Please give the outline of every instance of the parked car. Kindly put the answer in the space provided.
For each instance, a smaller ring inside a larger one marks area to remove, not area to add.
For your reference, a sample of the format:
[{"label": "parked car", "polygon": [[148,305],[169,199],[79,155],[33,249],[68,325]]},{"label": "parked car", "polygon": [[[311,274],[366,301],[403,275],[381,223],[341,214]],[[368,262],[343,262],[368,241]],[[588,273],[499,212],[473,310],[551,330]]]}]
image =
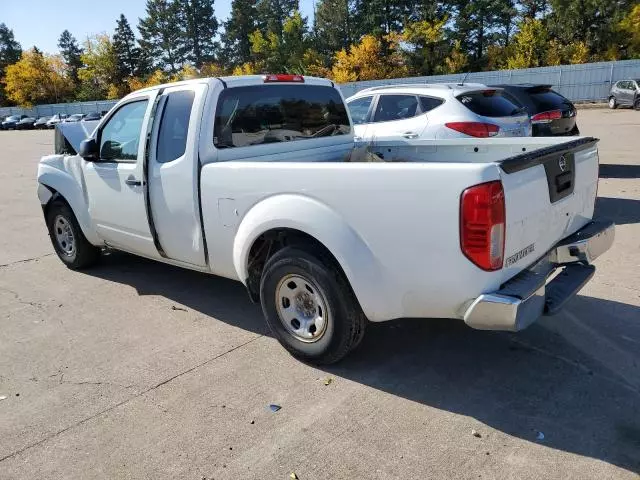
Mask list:
[{"label": "parked car", "polygon": [[34,128],[38,129],[42,129],[47,128],[47,122],[52,118],[50,117],[39,117],[34,123]]},{"label": "parked car", "polygon": [[533,129],[533,136],[579,135],[580,133],[576,122],[577,118],[577,110],[572,102],[557,92],[553,90],[551,85],[535,84],[517,84],[511,85],[502,84],[493,86],[503,89],[506,96],[515,103],[524,107],[530,115]]},{"label": "parked car", "polygon": [[91,112],[93,113],[86,114],[83,118],[82,120],[85,121],[92,121],[99,120],[101,119],[103,115],[99,112]]},{"label": "parked car", "polygon": [[13,130],[17,127],[16,126],[22,119],[27,118],[27,115],[13,115],[8,117],[3,121],[1,125],[3,130]]},{"label": "parked car", "polygon": [[622,80],[615,83],[611,88],[608,101],[609,108],[614,109],[620,106],[633,106],[636,110],[640,110],[640,79],[630,79],[626,80]]},{"label": "parked car", "polygon": [[[594,274],[593,260],[612,246],[615,225],[606,221],[592,221],[598,178],[597,139],[532,138],[462,138],[428,142],[403,138],[382,140],[385,152],[395,149],[403,153],[386,164],[375,153],[376,145],[355,144],[348,113],[339,90],[328,80],[291,75],[268,75],[200,79],[149,88],[129,94],[112,109],[87,140],[65,137],[77,155],[61,153],[43,157],[38,167],[38,193],[53,246],[61,261],[71,269],[88,268],[99,259],[100,249],[106,246],[171,264],[244,282],[253,301],[260,301],[267,322],[276,338],[295,356],[318,364],[339,361],[362,340],[368,320],[377,322],[400,318],[457,318],[474,328],[515,331],[525,328],[543,314],[555,314]],[[62,125],[56,135],[82,130],[82,123]]]},{"label": "parked car", "polygon": [[53,128],[59,123],[63,122],[68,116],[67,114],[55,114],[48,120],[46,124],[47,128]]},{"label": "parked car", "polygon": [[357,137],[367,140],[383,136],[401,135],[408,139],[422,138],[435,139],[474,137],[479,138],[495,137],[532,136],[531,123],[525,110],[504,96],[501,89],[491,88],[481,84],[452,84],[418,84],[381,86],[366,89],[347,99]]},{"label": "parked car", "polygon": [[15,130],[23,130],[32,129],[34,128],[34,124],[37,119],[34,117],[26,117],[22,119],[15,125]]},{"label": "parked car", "polygon": [[80,114],[73,114],[63,120],[65,123],[69,123],[78,122],[82,120],[84,118],[85,114]]}]

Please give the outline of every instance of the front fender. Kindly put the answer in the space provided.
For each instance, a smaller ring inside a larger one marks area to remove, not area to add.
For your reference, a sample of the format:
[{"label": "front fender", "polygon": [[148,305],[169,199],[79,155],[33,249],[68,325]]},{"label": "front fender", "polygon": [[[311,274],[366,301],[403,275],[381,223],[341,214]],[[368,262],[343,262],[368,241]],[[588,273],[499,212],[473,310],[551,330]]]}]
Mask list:
[{"label": "front fender", "polygon": [[[42,159],[39,165],[37,179],[39,184],[54,190],[65,199],[73,211],[84,235],[91,244],[98,246],[103,243],[97,235],[89,214],[88,200],[85,194],[86,190],[84,183],[84,179],[80,164],[81,158],[76,156],[50,155]],[[39,186],[39,198],[43,206],[50,201],[52,197],[42,193]]]},{"label": "front fender", "polygon": [[342,268],[366,316],[372,321],[380,321],[394,318],[393,313],[401,309],[401,303],[388,296],[392,289],[387,288],[386,281],[389,277],[367,244],[339,213],[316,199],[296,194],[284,194],[270,197],[253,206],[247,213],[240,224],[234,240],[233,253],[233,262],[239,279],[246,280],[248,276],[247,267],[250,248],[258,237],[267,231],[284,228],[298,230],[313,237],[324,245],[334,256]]}]

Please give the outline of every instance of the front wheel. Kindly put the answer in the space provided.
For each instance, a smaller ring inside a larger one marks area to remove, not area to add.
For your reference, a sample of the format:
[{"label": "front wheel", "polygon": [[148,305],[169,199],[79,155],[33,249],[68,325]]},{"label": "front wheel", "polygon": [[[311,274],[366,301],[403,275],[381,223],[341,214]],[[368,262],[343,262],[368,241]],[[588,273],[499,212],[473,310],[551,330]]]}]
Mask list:
[{"label": "front wheel", "polygon": [[322,261],[316,256],[295,247],[286,247],[272,256],[265,266],[260,285],[261,302],[264,315],[271,330],[283,347],[296,357],[304,361],[317,364],[332,364],[344,358],[362,339],[366,323],[366,319],[347,281],[337,267],[327,260]]},{"label": "front wheel", "polygon": [[637,98],[634,103],[634,108],[636,111],[640,111],[640,98]]},{"label": "front wheel", "polygon": [[47,225],[53,246],[59,258],[68,268],[76,270],[86,268],[94,264],[98,261],[100,253],[99,249],[88,242],[81,229],[73,212],[67,203],[61,200],[54,200],[47,210]]},{"label": "front wheel", "polygon": [[608,103],[609,108],[612,109],[616,109],[618,106],[617,102],[615,97],[610,97]]}]

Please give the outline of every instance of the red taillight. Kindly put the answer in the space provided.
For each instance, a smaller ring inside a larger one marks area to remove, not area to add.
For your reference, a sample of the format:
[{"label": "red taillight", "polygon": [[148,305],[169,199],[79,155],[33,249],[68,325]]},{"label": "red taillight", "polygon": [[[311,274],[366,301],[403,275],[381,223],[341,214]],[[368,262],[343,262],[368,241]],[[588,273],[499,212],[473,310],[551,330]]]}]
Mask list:
[{"label": "red taillight", "polygon": [[552,111],[542,112],[533,116],[532,116],[531,120],[533,124],[542,124],[549,123],[554,120],[561,119],[562,117],[562,110],[554,110]]},{"label": "red taillight", "polygon": [[445,126],[451,129],[470,136],[480,138],[486,138],[498,135],[500,129],[497,125],[478,122],[450,122],[445,124]]},{"label": "red taillight", "polygon": [[304,76],[300,75],[288,74],[269,74],[263,76],[264,83],[287,82],[304,83]]},{"label": "red taillight", "polygon": [[501,181],[493,181],[468,188],[462,193],[460,211],[460,239],[462,251],[466,257],[483,270],[494,271],[502,268],[504,257],[504,245],[506,233],[505,201],[503,187]]}]

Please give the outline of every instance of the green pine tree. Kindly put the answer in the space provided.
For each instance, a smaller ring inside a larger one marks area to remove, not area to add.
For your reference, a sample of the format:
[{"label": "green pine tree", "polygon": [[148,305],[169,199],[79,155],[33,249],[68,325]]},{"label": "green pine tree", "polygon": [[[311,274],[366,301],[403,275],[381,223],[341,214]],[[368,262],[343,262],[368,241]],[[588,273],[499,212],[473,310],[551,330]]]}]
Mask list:
[{"label": "green pine tree", "polygon": [[203,64],[214,60],[219,46],[214,40],[218,30],[219,25],[214,13],[214,0],[183,0],[178,2],[180,7],[180,15],[184,38],[183,40],[186,52],[186,58],[190,61],[198,68]]},{"label": "green pine tree", "polygon": [[256,7],[257,26],[264,33],[271,32],[275,33],[278,38],[282,38],[284,24],[287,18],[291,17],[295,11],[299,10],[299,4],[298,0],[258,0]]},{"label": "green pine tree", "polygon": [[60,52],[67,65],[69,76],[74,84],[74,85],[78,85],[79,82],[78,77],[78,71],[83,65],[81,58],[83,51],[79,46],[76,39],[68,30],[64,30],[61,35],[58,42],[58,47],[60,48]]},{"label": "green pine tree", "polygon": [[126,17],[122,13],[117,21],[116,28],[112,38],[113,46],[117,60],[117,69],[120,83],[124,81],[129,77],[139,75],[146,70],[142,64],[142,54],[141,50],[137,44],[135,36]]},{"label": "green pine tree", "polygon": [[637,0],[621,0],[617,1],[605,0],[551,0],[552,14],[548,17],[549,27],[553,37],[558,39],[564,44],[575,42],[584,42],[592,52],[605,52],[614,39],[617,25],[637,2]]},{"label": "green pine tree", "polygon": [[223,48],[221,58],[221,63],[230,69],[250,61],[251,57],[251,43],[248,36],[255,31],[257,27],[256,20],[256,6],[257,0],[233,0],[231,6],[231,12],[229,18],[224,24],[224,32],[222,36]]},{"label": "green pine tree", "polygon": [[[507,33],[511,36],[512,30],[512,24],[515,20],[515,16],[510,17],[508,13],[513,3],[509,0],[475,0],[471,2],[464,0],[453,0],[455,5],[454,40],[460,41],[461,48],[471,56],[470,69],[481,70],[486,64],[486,55],[488,46],[503,43]],[[509,26],[508,30],[505,25]]]},{"label": "green pine tree", "polygon": [[180,2],[169,0],[147,0],[146,9],[146,16],[140,20],[138,27],[141,37],[140,44],[146,57],[151,59],[152,66],[174,74],[178,72],[186,60],[187,50],[184,40],[183,28],[180,24]]},{"label": "green pine tree", "polygon": [[348,48],[355,40],[353,33],[355,25],[353,0],[320,0],[316,7],[314,27],[314,43],[315,49],[329,59],[338,51]]},{"label": "green pine tree", "polygon": [[9,65],[16,63],[20,59],[22,51],[20,44],[15,40],[13,31],[7,27],[4,23],[0,23],[0,106],[6,105],[10,104],[5,94],[3,81],[5,76],[5,68]]},{"label": "green pine tree", "polygon": [[356,0],[357,20],[357,31],[358,37],[363,35],[370,34],[379,37],[394,32],[401,32],[403,29],[404,22],[415,10],[416,2],[411,0]]}]

